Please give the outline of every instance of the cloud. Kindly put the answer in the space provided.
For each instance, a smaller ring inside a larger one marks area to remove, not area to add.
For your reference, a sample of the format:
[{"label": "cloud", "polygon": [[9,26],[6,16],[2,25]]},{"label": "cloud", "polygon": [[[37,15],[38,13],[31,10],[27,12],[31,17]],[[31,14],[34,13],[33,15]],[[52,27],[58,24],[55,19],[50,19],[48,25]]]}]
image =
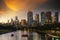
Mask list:
[{"label": "cloud", "polygon": [[34,8],[48,1],[46,0],[4,0],[4,2],[7,7],[8,8],[12,10],[18,11],[19,10],[20,10],[27,8],[31,8],[29,9]]}]

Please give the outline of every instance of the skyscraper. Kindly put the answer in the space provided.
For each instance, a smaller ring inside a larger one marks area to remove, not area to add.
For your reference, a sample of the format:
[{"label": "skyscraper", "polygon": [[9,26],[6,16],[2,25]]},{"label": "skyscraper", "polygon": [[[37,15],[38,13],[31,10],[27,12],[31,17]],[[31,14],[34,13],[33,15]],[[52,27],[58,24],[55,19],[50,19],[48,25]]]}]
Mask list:
[{"label": "skyscraper", "polygon": [[28,25],[31,25],[33,21],[33,12],[31,11],[29,11],[27,15]]},{"label": "skyscraper", "polygon": [[45,13],[43,12],[41,12],[41,24],[44,25],[45,23]]},{"label": "skyscraper", "polygon": [[32,27],[37,27],[39,23],[37,21],[33,20],[32,25]]},{"label": "skyscraper", "polygon": [[[33,12],[31,11],[29,11],[27,15],[28,19],[28,25],[31,26],[32,26],[33,20]],[[29,32],[28,40],[33,40],[33,34],[31,29],[28,30]]]},{"label": "skyscraper", "polygon": [[39,22],[39,14],[36,14],[35,16],[35,20],[38,24]]},{"label": "skyscraper", "polygon": [[21,22],[21,26],[26,26],[27,23],[25,19],[22,19]]},{"label": "skyscraper", "polygon": [[51,16],[51,12],[49,10],[47,13],[46,11],[45,17],[46,15],[46,19],[45,23],[47,24],[51,24],[52,22]]},{"label": "skyscraper", "polygon": [[54,16],[52,16],[52,23],[54,24],[56,20],[55,21],[56,17]]},{"label": "skyscraper", "polygon": [[59,13],[57,12],[55,12],[55,19],[57,24],[59,21],[58,19],[59,15],[58,17]]},{"label": "skyscraper", "polygon": [[15,20],[18,20],[18,17],[16,15]]},{"label": "skyscraper", "polygon": [[19,21],[17,15],[15,18],[15,25],[19,25]]},{"label": "skyscraper", "polygon": [[[30,26],[31,26],[33,22],[33,12],[32,11],[28,11],[27,18],[29,27]],[[33,35],[31,31],[29,31],[29,33],[28,40],[33,40]]]},{"label": "skyscraper", "polygon": [[11,19],[11,25],[14,25],[14,22],[12,18]]},{"label": "skyscraper", "polygon": [[9,24],[9,19],[8,21],[8,26]]}]

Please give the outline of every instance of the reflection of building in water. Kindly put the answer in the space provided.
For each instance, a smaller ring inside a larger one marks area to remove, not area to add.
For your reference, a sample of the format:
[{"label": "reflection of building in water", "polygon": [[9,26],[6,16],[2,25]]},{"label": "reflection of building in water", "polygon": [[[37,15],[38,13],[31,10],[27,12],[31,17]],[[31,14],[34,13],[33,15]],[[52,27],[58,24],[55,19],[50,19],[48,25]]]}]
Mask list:
[{"label": "reflection of building in water", "polygon": [[22,39],[23,40],[28,40],[28,33],[26,29],[24,27],[24,30],[22,32],[22,37],[21,35]]},{"label": "reflection of building in water", "polygon": [[39,38],[39,34],[35,32],[33,32],[33,40],[41,40]]},{"label": "reflection of building in water", "polygon": [[26,31],[24,28],[24,31],[21,31],[21,30],[13,32],[0,35],[0,40],[60,40],[60,37],[58,37],[48,34],[46,34],[42,33],[44,34],[40,33],[32,32],[33,33]]},{"label": "reflection of building in water", "polygon": [[28,33],[29,31],[28,36],[28,40],[33,40],[33,34],[32,29],[28,29]]}]

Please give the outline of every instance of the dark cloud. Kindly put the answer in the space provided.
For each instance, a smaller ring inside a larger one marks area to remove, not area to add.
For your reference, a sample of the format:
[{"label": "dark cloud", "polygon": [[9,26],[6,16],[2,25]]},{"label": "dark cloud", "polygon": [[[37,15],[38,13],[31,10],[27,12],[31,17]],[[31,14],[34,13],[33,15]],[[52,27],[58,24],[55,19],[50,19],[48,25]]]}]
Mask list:
[{"label": "dark cloud", "polygon": [[49,0],[48,2],[44,3],[44,4],[39,6],[37,9],[47,9],[56,10],[60,10],[60,0]]},{"label": "dark cloud", "polygon": [[[43,4],[36,8],[40,9],[38,8],[45,9],[51,9],[60,10],[60,0],[47,0],[49,1]],[[7,9],[3,1],[4,0],[0,0],[0,9]]]},{"label": "dark cloud", "polygon": [[2,1],[4,0],[0,0],[0,10],[4,10],[4,12],[7,8],[4,2]]},{"label": "dark cloud", "polygon": [[49,2],[52,7],[58,9],[60,9],[60,0],[52,0]]},{"label": "dark cloud", "polygon": [[2,7],[2,0],[0,0],[0,10]]}]

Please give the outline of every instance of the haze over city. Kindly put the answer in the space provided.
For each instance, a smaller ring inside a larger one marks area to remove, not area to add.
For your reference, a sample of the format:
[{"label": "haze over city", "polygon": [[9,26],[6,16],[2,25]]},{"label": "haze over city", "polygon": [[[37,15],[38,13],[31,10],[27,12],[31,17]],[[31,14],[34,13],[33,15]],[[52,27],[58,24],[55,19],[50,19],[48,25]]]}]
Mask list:
[{"label": "haze over city", "polygon": [[[3,23],[5,22],[6,23],[8,19],[9,21],[12,17],[14,19],[15,16],[18,16],[19,20],[24,19],[28,20],[27,19],[27,13],[29,10],[33,11],[34,16],[36,13],[39,14],[43,11],[46,12],[47,11],[51,11],[53,15],[55,12],[56,11],[58,11],[60,14],[59,10],[60,12],[60,1],[58,0],[0,0],[0,22],[4,22]],[[17,4],[18,4],[18,5],[17,6]],[[60,18],[59,19],[60,21]]]}]

